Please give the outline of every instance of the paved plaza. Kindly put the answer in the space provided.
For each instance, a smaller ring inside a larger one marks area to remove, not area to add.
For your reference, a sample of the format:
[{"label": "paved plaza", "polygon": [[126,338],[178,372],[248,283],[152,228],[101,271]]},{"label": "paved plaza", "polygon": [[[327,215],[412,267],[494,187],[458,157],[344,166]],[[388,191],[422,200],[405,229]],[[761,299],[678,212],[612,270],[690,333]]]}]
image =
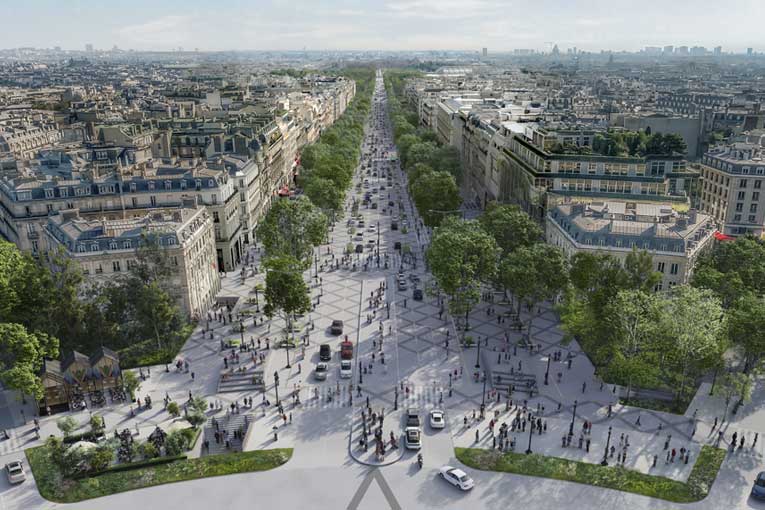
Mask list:
[{"label": "paved plaza", "polygon": [[[476,481],[475,490],[462,494],[435,476],[440,465],[455,464],[454,446],[489,448],[498,446],[489,423],[522,423],[508,435],[516,441],[515,451],[531,448],[535,453],[595,463],[605,456],[608,429],[617,454],[626,452],[625,468],[686,481],[702,444],[717,440],[711,428],[725,405],[702,385],[685,416],[620,406],[618,389],[595,378],[593,366],[575,343],[565,343],[551,303],[521,314],[524,323],[533,315],[530,350],[515,327],[502,295],[491,294],[471,313],[469,334],[481,348],[458,345],[459,330],[438,296],[425,292],[422,301],[414,300],[412,287],[427,288],[431,278],[422,258],[429,239],[406,192],[406,179],[396,162],[388,162],[393,150],[384,97],[378,96],[365,143],[370,148],[372,136],[384,148],[373,165],[378,178],[359,168],[348,201],[374,187],[378,209],[360,207],[365,225],[351,232],[347,214],[333,226],[327,243],[316,248],[316,260],[305,274],[315,307],[300,320],[296,348],[275,348],[286,333],[282,319],[261,320],[262,294],[256,299],[253,287],[264,280],[258,247],[250,248],[245,269],[225,275],[220,296],[237,303],[230,309],[201,322],[178,356],[189,368],[156,366],[147,371],[138,397],[152,396],[154,408],[139,410],[127,403],[91,410],[105,419],[107,430],[130,428],[145,437],[157,426],[171,427],[174,421],[162,407],[165,396],[182,404],[193,394],[215,404],[208,416],[247,427],[241,449],[295,448],[293,459],[275,470],[155,487],[72,505],[77,509],[132,508],[202,509],[251,507],[343,509],[434,508],[529,508],[729,509],[756,506],[748,497],[749,486],[762,463],[763,441],[751,448],[754,433],[765,432],[764,387],[758,384],[751,402],[723,427],[726,438],[735,431],[746,436],[746,447],[729,455],[707,500],[691,505],[676,505],[636,495],[565,482],[465,469]],[[396,437],[400,446],[380,456],[359,446],[364,431],[361,415],[369,409],[383,416],[383,438]],[[11,489],[3,479],[0,483],[0,509],[65,507],[41,500],[31,481]],[[423,419],[423,469],[417,467],[416,452],[403,448],[404,410],[417,406]],[[2,462],[21,457],[25,448],[39,443],[27,426],[10,429],[11,439],[0,442]],[[239,370],[264,373],[265,390],[221,384],[221,375],[235,376]],[[355,345],[351,378],[341,378],[338,353],[345,337]],[[333,353],[326,381],[317,381],[313,375],[322,343],[329,344]],[[427,411],[436,408],[446,411],[447,427],[437,432],[427,425]],[[41,437],[56,433],[57,416],[41,419]],[[528,411],[543,422],[543,432],[529,435]],[[391,215],[409,219],[408,231],[391,229]],[[688,460],[665,461],[668,451],[686,449]],[[347,244],[365,244],[364,253],[343,257]],[[332,335],[329,326],[337,318],[345,323],[342,335]],[[72,414],[84,427],[91,414],[87,410]],[[396,276],[400,271],[409,282],[406,290],[399,290]],[[383,176],[389,164],[396,186],[390,187]],[[414,257],[403,257],[396,244],[408,245]],[[573,443],[562,446],[573,420]],[[205,455],[200,442],[191,456]],[[591,432],[582,434],[583,423],[592,423]],[[284,416],[276,411],[277,400],[283,405]],[[609,463],[616,465],[618,457],[609,455]],[[353,240],[363,230],[362,241]]]}]

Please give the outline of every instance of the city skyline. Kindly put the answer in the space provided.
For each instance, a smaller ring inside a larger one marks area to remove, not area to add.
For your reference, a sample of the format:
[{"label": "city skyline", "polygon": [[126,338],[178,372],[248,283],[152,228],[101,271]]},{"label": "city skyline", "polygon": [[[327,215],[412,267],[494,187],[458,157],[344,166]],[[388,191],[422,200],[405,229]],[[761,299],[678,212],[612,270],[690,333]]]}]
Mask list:
[{"label": "city skyline", "polygon": [[[197,0],[163,2],[159,5],[142,0],[133,3],[130,9],[83,0],[58,5],[48,0],[38,0],[9,8],[13,22],[0,33],[0,48],[36,47],[81,50],[91,43],[95,49],[109,49],[115,46],[124,49],[168,51],[177,49],[209,51],[240,50],[273,51],[304,50],[480,50],[483,46],[496,53],[524,47],[548,52],[555,43],[563,50],[573,47],[586,51],[637,51],[646,46],[684,45],[713,47],[721,45],[725,52],[743,53],[750,47],[759,52],[765,50],[757,25],[765,16],[765,5],[755,0],[736,0],[726,3],[678,1],[668,4],[650,0],[639,5],[601,0],[571,3],[552,0],[534,3],[487,0],[388,0],[356,1],[334,0],[318,5],[303,1],[268,0],[263,2],[222,0],[213,11]],[[456,24],[461,30],[443,31],[444,27]],[[747,13],[733,22],[731,13]],[[661,12],[661,17],[647,16],[652,12]]]}]

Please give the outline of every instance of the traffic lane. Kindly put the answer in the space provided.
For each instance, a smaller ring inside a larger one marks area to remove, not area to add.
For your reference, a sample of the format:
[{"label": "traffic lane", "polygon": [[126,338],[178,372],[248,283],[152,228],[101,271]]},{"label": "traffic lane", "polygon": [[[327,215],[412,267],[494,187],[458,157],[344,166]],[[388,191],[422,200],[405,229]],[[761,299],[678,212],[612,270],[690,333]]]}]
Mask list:
[{"label": "traffic lane", "polygon": [[[28,465],[26,457],[22,450],[6,455],[0,456],[0,467],[4,467],[0,482],[0,509],[16,510],[19,509],[42,509],[53,508],[54,505],[41,497],[37,489],[36,483],[32,472]],[[17,484],[10,484],[5,474],[4,466],[8,463],[13,461],[21,461],[23,465],[27,478],[24,482]]]}]

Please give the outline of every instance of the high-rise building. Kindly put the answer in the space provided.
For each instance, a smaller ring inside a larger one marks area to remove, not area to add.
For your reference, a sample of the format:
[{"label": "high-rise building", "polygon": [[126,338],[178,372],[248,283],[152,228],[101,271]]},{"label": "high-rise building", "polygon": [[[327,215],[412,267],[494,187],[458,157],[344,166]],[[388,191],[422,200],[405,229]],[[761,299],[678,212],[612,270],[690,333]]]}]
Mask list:
[{"label": "high-rise building", "polygon": [[753,48],[749,47],[751,48],[747,48],[747,56],[752,56],[753,54]]},{"label": "high-rise building", "polygon": [[672,54],[674,50],[674,46],[672,45],[666,45],[668,46],[664,46],[663,53],[666,55],[670,55]]},{"label": "high-rise building", "polygon": [[483,47],[482,50],[482,55],[484,58],[488,56],[488,49],[485,47]]},{"label": "high-rise building", "polygon": [[718,46],[714,48],[714,53],[717,57],[718,56],[722,55],[722,47],[720,46]]},{"label": "high-rise building", "polygon": [[85,45],[85,50],[86,52],[91,53],[93,52],[93,45],[89,43]]}]

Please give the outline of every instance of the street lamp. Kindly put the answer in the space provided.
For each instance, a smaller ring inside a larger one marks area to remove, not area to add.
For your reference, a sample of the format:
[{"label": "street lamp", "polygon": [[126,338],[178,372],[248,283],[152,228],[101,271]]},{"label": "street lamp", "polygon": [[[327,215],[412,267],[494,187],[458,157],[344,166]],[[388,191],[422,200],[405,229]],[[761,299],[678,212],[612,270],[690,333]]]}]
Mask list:
[{"label": "street lamp", "polygon": [[480,336],[477,340],[477,354],[475,368],[480,368],[480,347],[481,343],[480,340]]},{"label": "street lamp", "polygon": [[534,428],[535,427],[531,426],[529,428],[529,436],[528,447],[526,451],[525,452],[527,455],[532,453],[531,444],[532,440],[532,436]]},{"label": "street lamp", "polygon": [[280,402],[278,390],[279,376],[278,371],[275,371],[274,374],[275,387],[276,397],[276,405],[279,406]]},{"label": "street lamp", "polygon": [[360,360],[359,362],[359,385],[363,384],[362,366],[362,362]]},{"label": "street lamp", "polygon": [[547,367],[546,369],[544,381],[544,385],[548,385],[549,384],[548,379],[550,366],[551,360],[551,355],[548,355]]},{"label": "street lamp", "polygon": [[606,446],[605,447],[603,459],[601,463],[602,466],[608,466],[607,455],[608,457],[608,452],[610,444],[610,440],[612,432],[612,428],[613,427],[609,426],[607,440]]},{"label": "street lamp", "polygon": [[485,407],[485,397],[487,377],[486,373],[484,370],[483,381],[482,400],[481,408],[484,409]]},{"label": "street lamp", "polygon": [[574,402],[572,417],[572,420],[570,424],[569,435],[573,435],[573,431],[575,422],[576,412],[578,402],[576,399]]},{"label": "street lamp", "polygon": [[286,348],[287,361],[286,368],[291,368],[291,366],[289,356],[290,341],[291,340],[287,339]]}]

